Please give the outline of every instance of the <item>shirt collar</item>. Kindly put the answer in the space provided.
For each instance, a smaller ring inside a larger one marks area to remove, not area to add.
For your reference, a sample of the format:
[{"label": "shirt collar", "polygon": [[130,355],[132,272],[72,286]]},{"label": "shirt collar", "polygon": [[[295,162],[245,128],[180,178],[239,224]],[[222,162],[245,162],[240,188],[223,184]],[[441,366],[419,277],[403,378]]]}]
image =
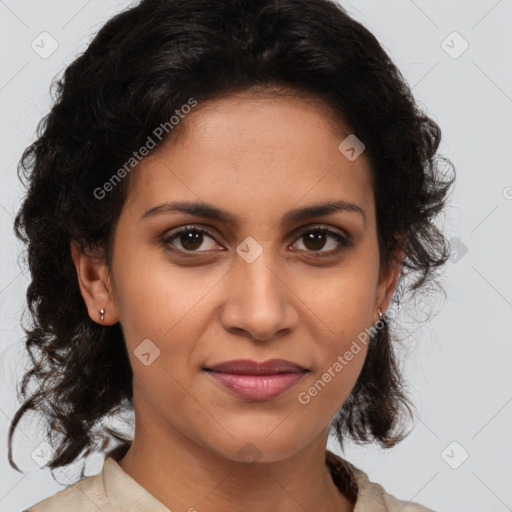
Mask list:
[{"label": "shirt collar", "polygon": [[103,480],[106,494],[111,502],[122,510],[143,510],[146,512],[172,512],[167,508],[122,469],[120,465],[111,457],[106,457],[103,467]]}]

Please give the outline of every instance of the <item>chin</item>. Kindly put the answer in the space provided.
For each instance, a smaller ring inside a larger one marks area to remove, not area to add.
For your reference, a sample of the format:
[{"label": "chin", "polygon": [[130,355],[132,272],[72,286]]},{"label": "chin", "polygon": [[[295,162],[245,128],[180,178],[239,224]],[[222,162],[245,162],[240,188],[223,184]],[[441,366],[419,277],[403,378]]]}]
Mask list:
[{"label": "chin", "polygon": [[305,446],[306,442],[300,442],[295,435],[291,434],[287,436],[270,434],[269,437],[266,433],[259,435],[249,435],[245,436],[239,435],[235,438],[226,439],[226,445],[223,447],[216,443],[215,452],[227,459],[234,462],[241,462],[250,465],[258,463],[270,463],[282,461],[296,454]]}]

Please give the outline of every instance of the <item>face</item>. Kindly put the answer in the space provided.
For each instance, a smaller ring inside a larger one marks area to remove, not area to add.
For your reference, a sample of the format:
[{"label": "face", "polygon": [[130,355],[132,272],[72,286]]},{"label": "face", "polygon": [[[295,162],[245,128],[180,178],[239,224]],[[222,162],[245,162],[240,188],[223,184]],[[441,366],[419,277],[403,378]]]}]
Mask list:
[{"label": "face", "polygon": [[[106,308],[105,323],[121,323],[133,371],[137,421],[151,424],[174,439],[181,439],[234,461],[253,449],[261,461],[275,461],[294,454],[327,433],[330,422],[352,389],[364,363],[366,345],[358,341],[359,351],[352,342],[378,320],[377,306],[385,311],[396,285],[396,273],[380,274],[374,201],[369,163],[364,153],[352,162],[337,147],[352,132],[332,127],[327,106],[319,102],[295,97],[256,98],[245,94],[202,104],[183,121],[186,129],[179,138],[171,139],[140,163],[116,228],[112,265],[107,282],[108,296],[83,294],[95,321],[100,308]],[[314,205],[342,202],[349,207],[294,215]],[[174,209],[168,205],[175,202],[208,205],[210,209]],[[263,367],[253,364],[277,359],[287,361]],[[236,360],[245,360],[247,364],[230,363],[214,372],[214,366]]]}]

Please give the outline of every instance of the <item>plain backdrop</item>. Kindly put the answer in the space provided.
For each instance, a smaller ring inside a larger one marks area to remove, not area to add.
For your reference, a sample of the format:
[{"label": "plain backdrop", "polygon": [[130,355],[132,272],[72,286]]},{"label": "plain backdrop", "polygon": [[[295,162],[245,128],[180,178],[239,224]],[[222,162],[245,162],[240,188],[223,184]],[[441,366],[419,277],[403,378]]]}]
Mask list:
[{"label": "plain backdrop", "polygon": [[[438,298],[437,315],[428,323],[408,326],[410,330],[400,351],[417,412],[415,427],[409,437],[391,450],[348,444],[343,455],[398,498],[417,501],[439,512],[504,512],[512,509],[512,380],[510,368],[512,360],[511,322],[512,318],[512,174],[510,154],[512,138],[512,0],[355,0],[341,4],[376,35],[409,82],[420,106],[441,126],[444,135],[441,151],[457,168],[457,180],[447,213],[441,222],[454,250],[444,274],[445,300]],[[0,142],[1,179],[0,190],[0,390],[0,511],[18,512],[64,487],[53,480],[48,469],[41,469],[30,455],[42,440],[41,423],[26,421],[15,439],[15,459],[25,473],[15,472],[7,462],[7,430],[18,404],[15,388],[26,362],[20,318],[24,308],[28,276],[19,254],[22,248],[14,237],[12,223],[23,193],[15,171],[23,149],[34,140],[36,124],[49,111],[51,82],[87,45],[105,21],[131,3],[109,0],[0,0]],[[87,474],[101,471],[101,455],[88,459]],[[338,445],[329,441],[329,448],[341,454]]]}]

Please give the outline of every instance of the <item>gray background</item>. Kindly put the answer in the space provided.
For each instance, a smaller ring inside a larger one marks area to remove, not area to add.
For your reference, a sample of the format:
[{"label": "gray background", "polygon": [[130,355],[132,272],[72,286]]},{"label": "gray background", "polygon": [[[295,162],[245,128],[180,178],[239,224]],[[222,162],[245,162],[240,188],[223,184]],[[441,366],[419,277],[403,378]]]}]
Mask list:
[{"label": "gray background", "polygon": [[[376,35],[411,85],[418,102],[441,126],[444,137],[441,152],[455,164],[458,178],[447,215],[439,221],[453,243],[454,252],[443,276],[447,297],[434,307],[440,312],[428,323],[417,325],[412,322],[401,350],[412,396],[418,411],[415,429],[405,441],[390,450],[349,445],[344,455],[400,499],[415,500],[438,511],[512,511],[512,385],[511,368],[512,273],[510,258],[512,243],[512,175],[509,158],[512,135],[512,0],[386,0],[353,0],[342,5]],[[131,3],[105,0],[8,0],[0,2],[0,83],[1,129],[0,246],[0,380],[0,511],[18,511],[64,488],[53,481],[48,469],[41,470],[31,455],[43,439],[37,419],[22,422],[22,429],[15,438],[15,459],[26,474],[16,472],[8,465],[6,443],[9,422],[18,405],[14,388],[25,363],[20,322],[28,279],[19,255],[21,248],[12,231],[13,218],[23,193],[16,175],[16,165],[24,148],[34,139],[36,124],[49,109],[49,87],[52,79],[81,52],[106,20]],[[102,456],[90,457],[86,473],[93,474],[101,470]],[[64,484],[75,474],[72,468],[59,476]],[[59,46],[50,56],[52,40],[41,32],[48,32]]]}]

